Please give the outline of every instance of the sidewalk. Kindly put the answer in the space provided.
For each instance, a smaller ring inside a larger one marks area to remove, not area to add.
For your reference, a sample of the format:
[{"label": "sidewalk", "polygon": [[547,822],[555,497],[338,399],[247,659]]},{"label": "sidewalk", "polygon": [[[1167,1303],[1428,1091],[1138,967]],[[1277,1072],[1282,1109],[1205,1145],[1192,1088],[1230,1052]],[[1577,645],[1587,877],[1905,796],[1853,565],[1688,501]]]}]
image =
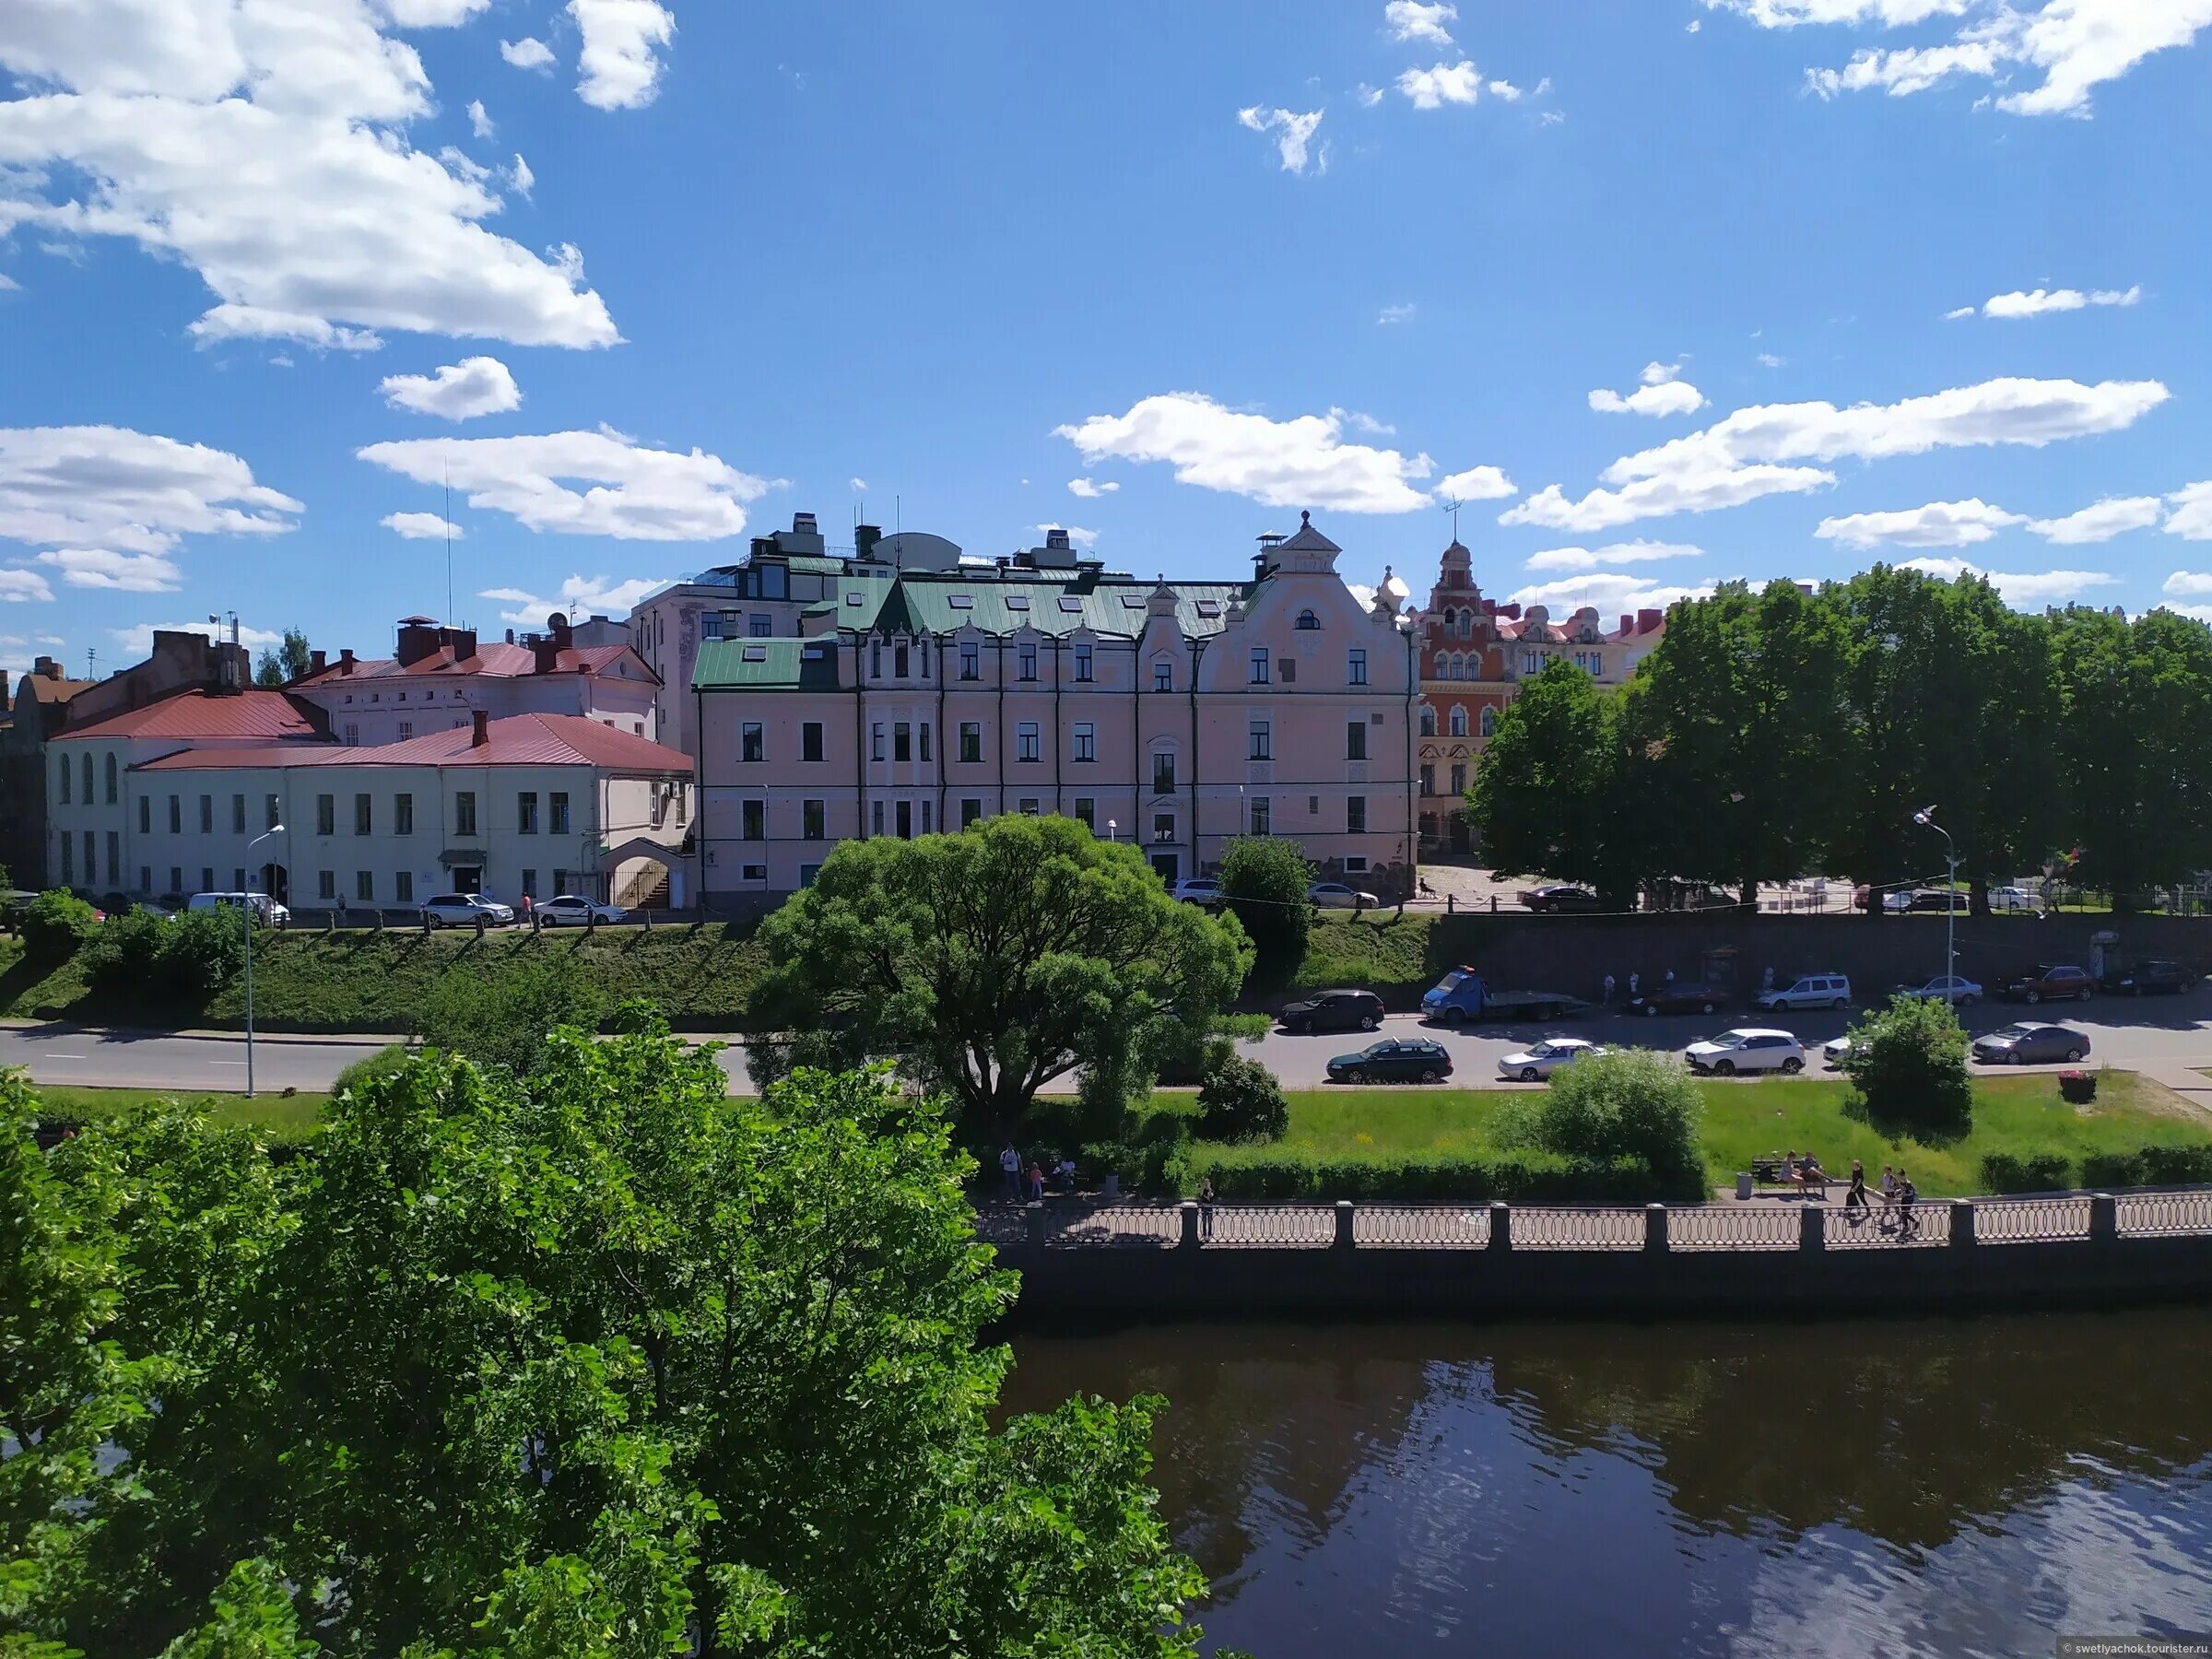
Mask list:
[{"label": "sidewalk", "polygon": [[[84,1037],[96,1040],[125,1041],[167,1039],[243,1042],[246,1035],[242,1029],[108,1027],[78,1024],[65,1020],[44,1020],[0,1018],[0,1030],[36,1031],[60,1037]],[[405,1036],[394,1034],[278,1032],[257,1029],[253,1035],[256,1044],[307,1044],[324,1046],[359,1046],[379,1048],[409,1041]]]}]

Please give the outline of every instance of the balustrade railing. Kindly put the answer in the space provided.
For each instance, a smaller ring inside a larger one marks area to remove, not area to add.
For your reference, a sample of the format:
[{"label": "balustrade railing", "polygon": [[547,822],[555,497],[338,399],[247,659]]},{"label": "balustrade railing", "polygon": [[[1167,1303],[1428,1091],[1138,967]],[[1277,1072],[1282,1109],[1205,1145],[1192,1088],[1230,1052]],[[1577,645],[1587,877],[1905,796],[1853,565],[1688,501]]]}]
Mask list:
[{"label": "balustrade railing", "polygon": [[1823,1219],[1823,1245],[1827,1249],[1892,1248],[1923,1245],[1947,1245],[1952,1241],[1952,1209],[1948,1202],[1939,1200],[1917,1202],[1910,1206],[1875,1205],[1865,1209],[1848,1209],[1841,1206],[1827,1206]]},{"label": "balustrade railing", "polygon": [[1487,1248],[1490,1241],[1490,1216],[1488,1205],[1360,1205],[1355,1208],[1352,1231],[1356,1248]]},{"label": "balustrade railing", "polygon": [[1668,1249],[1676,1251],[1751,1250],[1794,1250],[1802,1247],[1801,1207],[1720,1206],[1673,1208],[1667,1212]]},{"label": "balustrade railing", "polygon": [[1981,1244],[2005,1244],[2086,1239],[2090,1233],[2091,1199],[2087,1195],[2050,1197],[1982,1199],[1974,1202],[1976,1241]]},{"label": "balustrade railing", "polygon": [[2117,1230],[2121,1236],[2139,1237],[2212,1232],[2212,1190],[2200,1189],[2189,1191],[2123,1193],[2115,1198]]},{"label": "balustrade railing", "polygon": [[1646,1212],[1643,1207],[1584,1206],[1513,1206],[1511,1211],[1511,1243],[1513,1250],[1641,1250],[1646,1246]]},{"label": "balustrade railing", "polygon": [[1335,1243],[1337,1222],[1335,1206],[1288,1205],[1216,1205],[1211,1206],[1210,1227],[1206,1206],[1198,1206],[1199,1241],[1207,1247],[1270,1246],[1279,1248],[1322,1248]]}]

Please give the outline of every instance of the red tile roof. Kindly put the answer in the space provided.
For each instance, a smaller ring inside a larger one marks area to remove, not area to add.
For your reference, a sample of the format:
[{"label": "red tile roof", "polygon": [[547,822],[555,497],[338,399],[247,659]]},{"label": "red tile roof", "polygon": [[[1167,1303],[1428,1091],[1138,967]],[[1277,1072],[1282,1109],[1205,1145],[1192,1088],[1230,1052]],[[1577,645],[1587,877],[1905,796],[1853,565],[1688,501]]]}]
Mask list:
[{"label": "red tile roof", "polygon": [[56,742],[85,738],[130,738],[194,740],[266,739],[271,740],[321,739],[312,711],[280,692],[256,689],[221,695],[193,688],[56,735]]},{"label": "red tile roof", "polygon": [[[529,646],[494,642],[481,645],[473,656],[457,660],[451,646],[443,646],[411,664],[403,665],[395,659],[355,660],[349,674],[343,662],[329,663],[324,670],[293,682],[293,688],[322,688],[360,680],[410,677],[516,677],[536,675],[535,653]],[[618,658],[632,654],[635,664],[634,677],[650,684],[654,677],[649,666],[626,645],[563,649],[556,653],[549,673],[595,675],[606,672]]]},{"label": "red tile roof", "polygon": [[612,772],[692,772],[694,762],[684,753],[582,716],[532,713],[487,722],[487,742],[475,747],[469,724],[386,745],[293,747],[276,748],[186,750],[141,764],[140,771],[183,771],[328,765],[355,766],[537,766],[586,765]]}]

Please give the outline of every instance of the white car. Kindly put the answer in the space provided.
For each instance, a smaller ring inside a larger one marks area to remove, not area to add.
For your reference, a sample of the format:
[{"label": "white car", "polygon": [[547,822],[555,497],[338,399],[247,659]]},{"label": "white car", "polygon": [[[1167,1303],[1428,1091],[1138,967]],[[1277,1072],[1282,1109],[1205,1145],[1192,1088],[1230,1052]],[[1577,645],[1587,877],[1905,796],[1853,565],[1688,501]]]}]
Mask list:
[{"label": "white car", "polygon": [[2032,912],[2039,908],[2037,901],[2028,889],[2015,886],[1990,888],[1988,896],[1991,911],[1998,912]]},{"label": "white car", "polygon": [[244,907],[251,908],[264,924],[271,926],[288,922],[289,910],[264,892],[221,891],[196,893],[189,898],[186,908],[194,911]]},{"label": "white car", "polygon": [[479,894],[448,894],[431,898],[421,906],[421,912],[434,926],[476,925],[479,918],[488,925],[508,925],[516,919],[512,908],[487,899]]},{"label": "white car", "polygon": [[1778,1071],[1794,1075],[1803,1070],[1806,1063],[1803,1048],[1796,1038],[1787,1031],[1753,1028],[1728,1030],[1717,1037],[1692,1043],[1685,1052],[1686,1062],[1694,1073],[1724,1077],[1749,1072]]},{"label": "white car", "polygon": [[1945,1001],[1959,1006],[1971,1006],[1983,996],[1983,986],[1959,976],[1947,975],[1933,978],[1919,986],[1894,986],[1890,994],[1918,1001]]},{"label": "white car", "polygon": [[1608,1049],[1587,1040],[1574,1037],[1556,1037],[1544,1040],[1524,1052],[1506,1055],[1499,1060],[1499,1073],[1502,1079],[1533,1082],[1547,1079],[1551,1073],[1583,1057],[1609,1053]]},{"label": "white car", "polygon": [[1205,905],[1218,901],[1223,897],[1219,877],[1191,877],[1179,879],[1171,889],[1171,896],[1177,900]]},{"label": "white car", "polygon": [[602,924],[618,924],[625,920],[627,912],[620,906],[594,901],[578,895],[560,895],[535,904],[535,912],[547,927],[567,924],[582,925],[594,921]]},{"label": "white car", "polygon": [[1359,890],[1341,883],[1315,883],[1308,888],[1308,901],[1319,908],[1351,908],[1357,910],[1381,907],[1381,900],[1373,894]]},{"label": "white car", "polygon": [[1856,1040],[1852,1034],[1846,1033],[1828,1042],[1822,1050],[1825,1065],[1831,1069],[1839,1069],[1856,1046]]},{"label": "white car", "polygon": [[1800,1008],[1842,1008],[1848,1006],[1853,997],[1848,977],[1832,973],[1800,975],[1788,984],[1759,994],[1755,1002],[1760,1009],[1770,1011]]}]

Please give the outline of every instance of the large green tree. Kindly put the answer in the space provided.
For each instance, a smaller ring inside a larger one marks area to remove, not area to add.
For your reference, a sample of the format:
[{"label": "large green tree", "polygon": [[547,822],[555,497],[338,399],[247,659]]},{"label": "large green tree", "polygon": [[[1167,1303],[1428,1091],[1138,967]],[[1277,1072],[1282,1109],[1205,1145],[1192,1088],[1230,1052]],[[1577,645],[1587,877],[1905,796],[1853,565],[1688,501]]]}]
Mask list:
[{"label": "large green tree", "polygon": [[1627,714],[1620,698],[1602,693],[1584,669],[1557,658],[1522,687],[1520,695],[1500,718],[1467,795],[1468,810],[1492,869],[1505,876],[1536,874],[1593,884],[1609,909],[1632,909],[1638,879],[1649,873],[1646,840],[1630,820],[1630,762]]},{"label": "large green tree", "polygon": [[308,637],[301,629],[286,629],[279,646],[264,649],[257,662],[255,677],[257,685],[265,688],[278,688],[307,674],[312,666],[312,655]]},{"label": "large green tree", "polygon": [[1307,895],[1314,872],[1295,841],[1275,836],[1244,836],[1231,841],[1224,852],[1219,872],[1221,898],[1226,910],[1235,916],[1256,950],[1255,971],[1271,982],[1286,982],[1302,960],[1307,948],[1312,908]]},{"label": "large green tree", "polygon": [[766,921],[759,935],[771,963],[751,999],[751,1027],[772,1037],[751,1046],[756,1076],[772,1077],[792,1065],[850,1065],[894,1056],[926,1086],[956,1100],[973,1135],[1012,1135],[1046,1083],[1081,1069],[1136,1079],[1153,1055],[1196,1038],[1239,989],[1253,958],[1238,924],[1171,899],[1134,845],[1097,841],[1083,825],[1066,818],[1005,815],[951,835],[844,841],[830,854],[813,882]]}]

